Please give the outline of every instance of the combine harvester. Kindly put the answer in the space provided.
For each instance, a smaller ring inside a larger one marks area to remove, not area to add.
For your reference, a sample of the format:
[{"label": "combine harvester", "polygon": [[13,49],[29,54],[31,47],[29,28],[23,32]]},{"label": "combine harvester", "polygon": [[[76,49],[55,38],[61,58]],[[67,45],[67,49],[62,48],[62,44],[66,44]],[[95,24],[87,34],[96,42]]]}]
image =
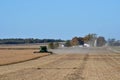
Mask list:
[{"label": "combine harvester", "polygon": [[53,52],[49,51],[48,50],[46,46],[40,46],[40,50],[38,51],[33,52],[36,53],[48,53],[53,54]]}]

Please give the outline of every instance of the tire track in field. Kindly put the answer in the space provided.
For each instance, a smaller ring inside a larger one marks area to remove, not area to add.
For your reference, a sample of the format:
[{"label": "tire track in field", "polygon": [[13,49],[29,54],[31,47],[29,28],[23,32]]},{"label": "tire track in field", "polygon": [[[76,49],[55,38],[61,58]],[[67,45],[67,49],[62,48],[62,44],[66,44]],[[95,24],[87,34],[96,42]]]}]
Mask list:
[{"label": "tire track in field", "polygon": [[[64,80],[64,76],[66,76],[68,74],[72,73],[78,69],[83,69],[84,67],[84,65],[81,67],[78,66],[82,63],[83,65],[84,63],[82,62],[88,58],[84,56],[86,55],[83,55],[61,55],[61,58],[59,54],[58,58],[59,56],[59,60],[56,56],[57,59],[53,61],[43,65],[39,65],[34,67],[30,69],[20,70],[16,72],[9,73],[9,74],[2,75],[1,74],[0,79],[5,80],[27,80],[25,79],[30,80],[50,80],[48,79],[55,80]],[[78,73],[77,71],[76,75]],[[77,67],[79,68],[76,68]],[[14,77],[15,76],[17,77]]]},{"label": "tire track in field", "polygon": [[[103,55],[99,55],[98,58],[99,60],[100,58],[99,62],[101,62],[101,66],[99,63],[98,66],[96,68],[97,72],[100,72],[98,74],[98,78],[101,78],[99,79],[102,80],[109,80],[107,79],[112,80],[120,80],[120,76],[119,78],[120,74],[119,75],[120,71],[120,66],[119,62],[117,62],[112,58],[115,57],[114,54],[105,54]],[[98,62],[99,61],[95,60],[96,61]],[[97,63],[96,62],[96,64],[97,64]],[[102,76],[103,76],[104,77],[102,77]],[[101,76],[101,77],[100,77],[100,76]]]},{"label": "tire track in field", "polygon": [[[106,54],[105,57],[107,58],[104,58],[105,63],[112,67],[116,72],[120,72],[120,66],[119,59],[117,62],[117,59],[115,58],[117,55],[112,54],[114,55],[110,54]],[[118,56],[119,56],[119,55],[118,54]],[[120,57],[119,58],[120,60]]]},{"label": "tire track in field", "polygon": [[65,80],[84,80],[84,76],[83,78],[82,75],[84,70],[89,57],[89,56],[90,55],[86,54],[83,59],[83,61],[80,65],[79,68],[76,69],[73,73],[69,74],[66,76],[65,75]]},{"label": "tire track in field", "polygon": [[0,67],[0,75],[9,73],[18,71],[19,70],[26,69],[27,68],[31,68],[35,67],[35,68],[39,66],[45,65],[56,62],[57,61],[58,61],[62,58],[66,56],[67,55],[51,55],[49,56],[48,56],[40,58],[33,60],[21,63],[9,65],[3,66]]}]

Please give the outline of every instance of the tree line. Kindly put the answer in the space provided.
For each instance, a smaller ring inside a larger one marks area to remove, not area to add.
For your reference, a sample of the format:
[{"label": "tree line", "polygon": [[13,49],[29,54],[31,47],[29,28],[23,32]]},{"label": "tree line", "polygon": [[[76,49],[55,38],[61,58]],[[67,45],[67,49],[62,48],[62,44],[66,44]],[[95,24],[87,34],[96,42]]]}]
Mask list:
[{"label": "tree line", "polygon": [[108,39],[108,45],[111,46],[120,46],[120,40],[117,40],[113,38],[112,39]]},{"label": "tree line", "polygon": [[72,40],[70,40],[66,41],[65,45],[66,47],[75,46],[83,45],[84,47],[84,44],[89,44],[91,46],[96,46],[100,47],[105,45],[106,43],[106,41],[104,37],[102,36],[97,37],[97,35],[95,34],[89,34],[83,37],[73,37]]},{"label": "tree line", "polygon": [[8,39],[0,39],[0,44],[21,44],[34,43],[43,43],[56,42],[64,42],[64,40],[58,39],[38,39],[30,38],[26,39],[18,38],[12,38]]}]

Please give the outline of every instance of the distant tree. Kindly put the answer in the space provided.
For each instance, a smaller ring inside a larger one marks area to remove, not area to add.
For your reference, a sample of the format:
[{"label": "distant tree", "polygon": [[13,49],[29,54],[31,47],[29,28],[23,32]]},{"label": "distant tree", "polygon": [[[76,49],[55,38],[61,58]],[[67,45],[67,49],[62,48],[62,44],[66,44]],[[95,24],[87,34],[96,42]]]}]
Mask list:
[{"label": "distant tree", "polygon": [[120,46],[120,40],[117,40],[113,38],[112,39],[108,39],[108,41],[107,41],[109,46]]},{"label": "distant tree", "polygon": [[69,40],[68,39],[65,43],[65,47],[71,47],[71,41]]},{"label": "distant tree", "polygon": [[54,48],[58,48],[59,47],[59,43],[57,42],[54,43]]},{"label": "distant tree", "polygon": [[86,42],[91,41],[96,38],[97,38],[97,34],[91,33],[93,34],[89,34],[84,37],[84,41]]},{"label": "distant tree", "polygon": [[59,43],[57,42],[51,42],[48,44],[48,48],[53,49],[55,49],[59,47]]},{"label": "distant tree", "polygon": [[91,46],[96,46],[95,43],[95,42],[97,38],[97,34],[93,33],[91,34],[89,34],[84,37],[84,42],[87,43]]},{"label": "distant tree", "polygon": [[74,46],[79,45],[79,38],[78,37],[74,37],[71,41],[71,45]]},{"label": "distant tree", "polygon": [[89,34],[85,36],[84,39],[85,42],[87,42],[93,37]]},{"label": "distant tree", "polygon": [[113,37],[112,39],[108,39],[108,41],[107,41],[109,46],[114,46],[114,44],[116,41]]},{"label": "distant tree", "polygon": [[54,44],[55,43],[51,42],[48,44],[48,48],[53,49],[54,49]]},{"label": "distant tree", "polygon": [[71,41],[71,45],[74,46],[80,45],[84,45],[84,38],[80,37],[74,37]]},{"label": "distant tree", "polygon": [[97,46],[99,47],[104,46],[106,42],[105,38],[100,36],[100,37],[97,38]]},{"label": "distant tree", "polygon": [[40,39],[26,38],[27,39],[16,38],[14,39],[12,38],[8,39],[0,39],[0,44],[19,44],[32,43],[42,43],[55,42],[64,42],[64,40],[56,39]]},{"label": "distant tree", "polygon": [[120,46],[120,40],[116,40],[113,44],[115,46]]},{"label": "distant tree", "polygon": [[80,37],[78,38],[79,44],[80,45],[84,45],[84,38]]}]

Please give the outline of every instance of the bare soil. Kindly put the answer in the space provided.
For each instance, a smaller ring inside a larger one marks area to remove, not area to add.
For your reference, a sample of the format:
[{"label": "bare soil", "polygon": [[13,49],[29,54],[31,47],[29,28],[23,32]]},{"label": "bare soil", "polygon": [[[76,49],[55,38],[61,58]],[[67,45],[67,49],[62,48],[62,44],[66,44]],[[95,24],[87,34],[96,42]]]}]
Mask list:
[{"label": "bare soil", "polygon": [[[103,49],[101,48],[100,50],[96,49],[96,51],[93,51],[93,49],[88,49],[90,50],[85,53],[86,54],[82,53],[78,54],[80,53],[74,54],[76,53],[66,54],[55,54],[48,56],[44,57],[29,61],[26,62],[9,65],[4,66],[0,66],[0,80],[120,80],[120,54],[118,54],[108,51],[107,50],[103,48]],[[98,54],[97,52],[98,50]]]},{"label": "bare soil", "polygon": [[32,53],[36,50],[0,50],[0,67],[2,65],[6,65],[20,62],[24,62],[25,61],[34,59],[49,55],[48,53],[35,53],[37,54]]}]

